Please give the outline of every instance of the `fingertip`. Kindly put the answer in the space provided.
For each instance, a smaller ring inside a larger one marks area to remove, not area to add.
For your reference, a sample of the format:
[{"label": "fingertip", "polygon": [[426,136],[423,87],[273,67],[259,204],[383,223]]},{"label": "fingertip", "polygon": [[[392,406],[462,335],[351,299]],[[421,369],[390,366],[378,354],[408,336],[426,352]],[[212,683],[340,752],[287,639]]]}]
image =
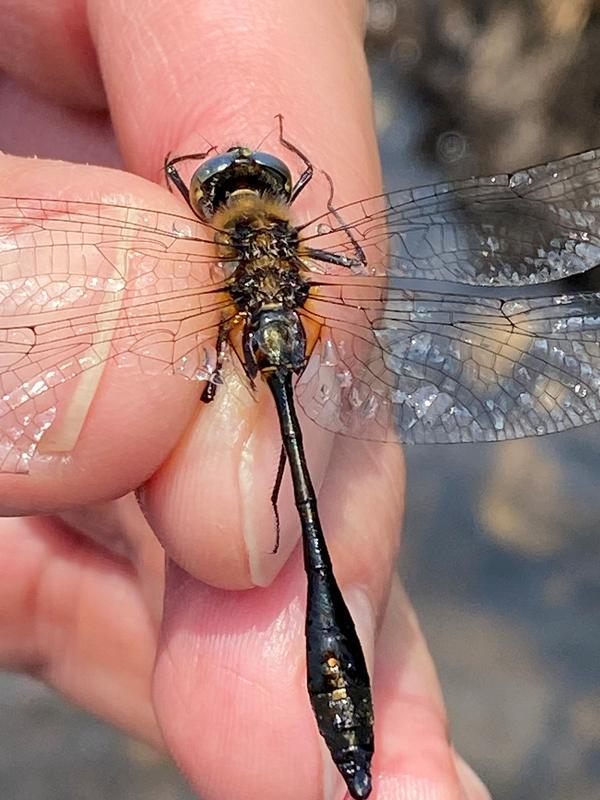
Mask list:
[{"label": "fingertip", "polygon": [[333,172],[340,201],[375,194],[380,180],[376,142],[373,130],[369,76],[363,49],[364,3],[346,3],[341,13],[338,4],[323,4],[313,0],[302,4],[272,0],[251,6],[239,0],[209,0],[165,5],[164,0],[128,4],[125,16],[122,2],[111,1],[92,5],[90,18],[111,105],[112,115],[126,161],[138,173],[153,177],[166,152],[194,152],[208,140],[222,150],[234,144],[256,147],[270,131],[276,135],[275,113],[283,113],[288,137],[300,143],[317,167]]},{"label": "fingertip", "polygon": [[297,558],[268,590],[233,592],[211,588],[189,576],[173,563],[168,564],[165,598],[165,612],[154,677],[154,701],[164,738],[194,790],[202,797],[249,797],[274,798],[284,796],[289,800],[317,800],[321,795],[319,780],[319,739],[306,694],[303,637],[302,569]]},{"label": "fingertip", "polygon": [[0,150],[18,156],[35,156],[41,159],[61,159],[75,162],[118,167],[121,162],[108,113],[83,111],[76,108],[66,108],[11,79],[7,76],[0,76],[0,106],[2,110],[2,125],[0,129]]},{"label": "fingertip", "polygon": [[[126,212],[130,219],[137,207],[169,210],[180,206],[167,193],[152,184],[114,170],[4,156],[0,160],[0,174],[15,195],[2,198],[1,218],[13,238],[1,261],[7,288],[2,304],[9,332],[30,349],[9,351],[3,368],[2,451],[2,511],[9,514],[41,513],[78,504],[106,500],[135,488],[155,471],[175,445],[193,411],[194,385],[175,375],[164,375],[164,364],[153,349],[136,350],[131,335],[130,317],[114,318],[115,307],[123,309],[137,290],[145,289],[135,270],[145,265],[107,261],[107,249],[97,248],[95,238],[84,239],[78,225],[95,219],[99,228],[104,213],[108,225],[124,214],[119,202],[132,207]],[[69,230],[72,247],[47,247],[53,229]],[[92,201],[105,200],[108,192],[115,205],[99,205]],[[129,351],[129,360],[122,364],[116,356]],[[21,246],[19,261],[13,259],[16,246]],[[74,336],[73,317],[81,323]],[[127,286],[115,291],[121,277]]]},{"label": "fingertip", "polygon": [[2,11],[2,28],[0,38],[0,67],[17,81],[59,104],[90,110],[98,110],[106,108],[106,99],[96,59],[95,50],[88,28],[85,2],[77,0],[57,0],[51,3],[42,2],[12,3]]},{"label": "fingertip", "polygon": [[242,532],[239,474],[240,452],[251,432],[255,409],[251,406],[245,409],[236,399],[235,388],[231,385],[219,392],[216,400],[207,405],[201,403],[198,396],[194,416],[181,439],[161,467],[137,493],[146,515],[171,560],[188,574],[207,583],[232,589],[243,589],[252,585],[249,575],[248,556]]},{"label": "fingertip", "polygon": [[448,723],[440,687],[432,660],[410,604],[400,585],[399,578],[395,579],[377,643],[374,679],[377,747],[373,769],[377,776],[375,786],[382,796],[415,797],[438,797],[444,800],[461,800],[461,791],[452,748],[449,740]]},{"label": "fingertip", "polygon": [[[52,446],[44,445],[44,436],[39,441],[40,450],[32,456],[28,473],[15,474],[5,470],[0,476],[1,495],[0,504],[2,514],[11,515],[50,513],[84,504],[101,502],[121,496],[133,490],[154,473],[177,443],[183,432],[187,417],[193,408],[190,387],[184,381],[164,380],[138,374],[134,379],[124,378],[116,367],[105,370],[102,381],[82,421],[82,428],[73,445],[63,450],[57,430],[51,424],[47,432],[55,437]],[[56,397],[57,406],[64,407],[59,393]],[[9,426],[5,417],[2,425]]]},{"label": "fingertip", "polygon": [[467,764],[461,756],[455,753],[455,762],[461,785],[463,789],[466,800],[493,800],[489,791],[482,781],[469,764]]}]

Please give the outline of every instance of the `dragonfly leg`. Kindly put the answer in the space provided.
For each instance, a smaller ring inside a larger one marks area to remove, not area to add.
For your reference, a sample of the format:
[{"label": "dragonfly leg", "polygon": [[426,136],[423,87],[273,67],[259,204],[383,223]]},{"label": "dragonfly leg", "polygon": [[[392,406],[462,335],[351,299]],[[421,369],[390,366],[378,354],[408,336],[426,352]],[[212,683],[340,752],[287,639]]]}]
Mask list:
[{"label": "dragonfly leg", "polygon": [[307,248],[302,251],[302,255],[316,260],[334,264],[340,266],[347,268],[355,268],[360,266],[363,262],[357,258],[353,258],[328,251],[310,248]]},{"label": "dragonfly leg", "polygon": [[197,153],[169,158],[170,154],[168,153],[165,158],[163,168],[167,178],[167,186],[171,192],[173,184],[176,187],[192,210],[194,210],[190,200],[188,187],[180,175],[175,165],[183,161],[190,160],[203,160],[212,152],[216,150],[214,146],[202,153]]},{"label": "dragonfly leg", "polygon": [[298,180],[293,187],[290,197],[290,203],[292,203],[313,177],[313,165],[304,153],[293,144],[284,138],[283,131],[283,117],[280,113],[276,115],[279,126],[279,140],[283,147],[294,153],[303,161],[305,168]]},{"label": "dragonfly leg", "polygon": [[286,463],[286,454],[285,447],[282,445],[279,459],[277,472],[271,496],[271,502],[273,509],[275,519],[276,531],[276,537],[275,544],[272,551],[272,555],[278,552],[280,541],[280,521],[278,509],[278,503],[279,495]]},{"label": "dragonfly leg", "polygon": [[217,385],[219,381],[225,356],[228,337],[231,326],[227,321],[221,320],[218,331],[216,344],[215,346],[217,355],[216,364],[212,380],[207,382],[201,396],[201,401],[205,403],[211,402],[215,397]]},{"label": "dragonfly leg", "polygon": [[321,172],[329,183],[330,191],[327,207],[330,213],[336,219],[340,226],[352,244],[355,253],[355,257],[349,267],[362,265],[365,269],[367,266],[367,259],[363,250],[352,232],[351,228],[344,220],[333,204],[334,192],[334,186],[330,175],[326,172],[322,170]]}]

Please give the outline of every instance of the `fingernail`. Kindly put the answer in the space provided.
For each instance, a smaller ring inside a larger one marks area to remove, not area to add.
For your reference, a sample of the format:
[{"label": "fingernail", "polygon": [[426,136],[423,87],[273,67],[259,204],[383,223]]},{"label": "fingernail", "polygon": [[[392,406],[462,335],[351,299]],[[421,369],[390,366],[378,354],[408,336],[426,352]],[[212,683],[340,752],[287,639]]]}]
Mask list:
[{"label": "fingernail", "polygon": [[[262,510],[262,504],[257,502],[254,480],[256,465],[254,447],[256,436],[252,432],[244,445],[240,454],[238,474],[242,509],[242,533],[248,555],[248,562],[250,577],[254,586],[266,587],[270,584],[279,566],[279,559],[275,558],[265,539],[265,515],[257,512],[257,507]],[[274,522],[272,535],[275,539]]]},{"label": "fingernail", "polygon": [[463,789],[465,800],[492,800],[492,796],[477,774],[473,770],[458,754],[455,754],[455,763],[461,787]]},{"label": "fingernail", "polygon": [[[374,658],[375,613],[371,603],[365,591],[358,587],[354,586],[343,589],[343,595],[355,625],[361,644],[372,682],[372,670]],[[344,782],[332,759],[330,754],[323,740],[321,740],[321,750],[323,761],[323,800],[341,800],[347,797],[347,790]]]}]

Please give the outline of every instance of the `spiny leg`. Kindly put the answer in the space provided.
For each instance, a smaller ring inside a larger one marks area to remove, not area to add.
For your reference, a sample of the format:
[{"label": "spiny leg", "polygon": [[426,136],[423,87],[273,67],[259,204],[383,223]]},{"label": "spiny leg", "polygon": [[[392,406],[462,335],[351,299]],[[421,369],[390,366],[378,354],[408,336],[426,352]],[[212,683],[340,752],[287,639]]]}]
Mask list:
[{"label": "spiny leg", "polygon": [[283,117],[280,113],[276,115],[279,125],[279,140],[283,147],[284,147],[299,157],[305,165],[305,169],[302,173],[292,189],[290,197],[290,203],[292,203],[313,177],[313,165],[304,153],[293,144],[284,138],[283,133]]},{"label": "spiny leg", "polygon": [[208,403],[214,399],[216,392],[217,384],[220,380],[222,368],[226,352],[229,333],[234,324],[230,320],[220,320],[215,348],[217,355],[215,369],[211,381],[207,382],[201,395],[201,402]]},{"label": "spiny leg", "polygon": [[[333,181],[327,172],[321,170],[329,185],[330,191],[327,206],[329,212],[336,220],[350,241],[356,257],[352,258],[320,249],[307,248],[305,254],[318,260],[349,268],[360,267],[366,268],[368,262],[365,254],[349,226],[333,205],[334,189]],[[305,154],[283,137],[283,116],[278,113],[277,117],[279,124],[279,137],[281,144],[299,157],[306,164],[306,168],[291,191],[291,203],[313,177],[313,166]]]},{"label": "spiny leg", "polygon": [[278,552],[280,541],[280,521],[278,509],[278,500],[286,463],[286,456],[285,447],[282,445],[279,459],[277,472],[271,496],[271,502],[275,518],[276,530],[276,539],[272,554],[276,554]]},{"label": "spiny leg", "polygon": [[186,160],[203,160],[212,152],[217,149],[213,146],[204,153],[197,153],[180,156],[170,159],[168,153],[165,158],[163,168],[167,178],[167,188],[172,191],[171,183],[175,186],[184,198],[187,204],[195,211],[190,201],[188,186],[181,177],[175,165]]},{"label": "spiny leg", "polygon": [[327,204],[327,207],[330,213],[336,219],[340,226],[351,242],[355,252],[355,259],[347,259],[351,262],[348,266],[358,266],[360,263],[365,269],[367,266],[367,259],[365,254],[351,230],[350,226],[346,223],[333,204],[334,190],[333,182],[330,175],[327,172],[320,170],[328,182],[330,188],[330,192]]}]

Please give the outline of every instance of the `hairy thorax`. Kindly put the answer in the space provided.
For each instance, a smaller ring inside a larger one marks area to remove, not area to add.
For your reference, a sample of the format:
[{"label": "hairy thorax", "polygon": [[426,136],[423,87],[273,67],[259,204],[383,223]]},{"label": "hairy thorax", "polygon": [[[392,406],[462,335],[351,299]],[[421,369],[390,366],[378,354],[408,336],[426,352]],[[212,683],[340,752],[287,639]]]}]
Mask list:
[{"label": "hairy thorax", "polygon": [[222,207],[214,217],[213,223],[219,230],[215,238],[220,258],[227,266],[228,286],[232,298],[238,310],[251,315],[265,307],[291,309],[303,306],[309,289],[301,273],[304,267],[298,253],[299,240],[297,229],[289,222],[289,206],[251,191],[240,190],[231,196],[226,206]]}]

